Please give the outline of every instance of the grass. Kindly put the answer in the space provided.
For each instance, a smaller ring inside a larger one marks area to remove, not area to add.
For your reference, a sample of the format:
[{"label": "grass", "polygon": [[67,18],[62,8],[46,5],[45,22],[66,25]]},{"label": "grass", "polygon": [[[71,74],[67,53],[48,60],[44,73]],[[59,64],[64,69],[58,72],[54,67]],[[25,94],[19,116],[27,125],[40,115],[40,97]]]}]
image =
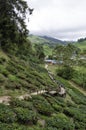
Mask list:
[{"label": "grass", "polygon": [[86,73],[86,68],[82,66],[77,66],[73,67],[76,68],[74,69],[82,73]]},{"label": "grass", "polygon": [[48,64],[48,69],[54,74],[56,74],[56,70],[57,70],[59,66],[57,65]]},{"label": "grass", "polygon": [[75,46],[79,47],[82,51],[85,50],[86,50],[86,41],[82,41],[84,42],[79,42],[75,43]]},{"label": "grass", "polygon": [[44,45],[43,48],[44,48],[44,52],[46,56],[52,55],[52,47],[51,49],[48,45]]}]

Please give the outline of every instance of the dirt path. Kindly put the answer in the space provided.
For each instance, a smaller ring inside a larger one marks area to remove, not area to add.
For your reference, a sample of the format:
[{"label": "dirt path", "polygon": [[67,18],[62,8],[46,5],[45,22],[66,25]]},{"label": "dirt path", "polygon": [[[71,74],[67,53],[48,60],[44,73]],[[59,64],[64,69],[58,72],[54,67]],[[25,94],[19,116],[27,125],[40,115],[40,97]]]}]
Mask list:
[{"label": "dirt path", "polygon": [[3,104],[9,105],[10,100],[11,102],[11,97],[9,96],[1,96],[0,99],[0,103],[5,103]]},{"label": "dirt path", "polygon": [[86,96],[86,92],[82,87],[81,89],[78,85],[71,81],[69,81],[69,84],[80,91],[82,93]]},{"label": "dirt path", "polygon": [[[23,100],[28,98],[32,98],[33,95],[37,95],[42,94],[48,92],[46,90],[42,90],[40,91],[34,92],[27,94],[27,93],[23,95],[15,97],[18,98],[16,99]],[[0,99],[0,103],[2,103],[8,105],[9,105],[9,103],[11,100],[11,96],[1,96]]]},{"label": "dirt path", "polygon": [[[48,92],[45,90],[40,90],[35,92],[29,93],[27,93],[23,95],[15,97],[18,98],[16,99],[22,100],[30,98],[32,98],[33,95],[37,95],[42,94]],[[3,103],[7,105],[11,105],[9,103],[11,100],[11,96],[1,96],[0,99],[0,103]],[[53,77],[51,72],[49,71],[48,70],[48,65],[45,65],[45,68],[48,72],[49,76],[54,83],[56,83],[56,82]],[[50,93],[55,93],[57,92],[52,90]],[[60,94],[60,93],[59,92],[59,94]]]},{"label": "dirt path", "polygon": [[27,98],[33,98],[30,96],[42,94],[48,92],[45,90],[40,90],[42,91],[33,92],[29,94],[25,94],[17,97],[18,99],[23,100]]}]

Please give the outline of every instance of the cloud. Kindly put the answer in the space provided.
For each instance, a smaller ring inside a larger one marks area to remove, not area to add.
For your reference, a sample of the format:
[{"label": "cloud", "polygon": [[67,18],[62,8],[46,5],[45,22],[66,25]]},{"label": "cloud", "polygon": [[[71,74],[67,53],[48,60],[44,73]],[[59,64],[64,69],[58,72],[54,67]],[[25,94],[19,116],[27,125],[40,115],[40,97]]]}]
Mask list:
[{"label": "cloud", "polygon": [[59,38],[73,40],[77,39],[79,37],[84,37],[86,34],[86,4],[86,0],[53,0],[42,0],[44,1],[36,0],[32,0],[28,2],[28,3],[30,7],[34,8],[34,11],[32,16],[30,16],[30,20],[29,23],[27,23],[29,29],[31,33],[46,35],[49,35],[54,37]]}]

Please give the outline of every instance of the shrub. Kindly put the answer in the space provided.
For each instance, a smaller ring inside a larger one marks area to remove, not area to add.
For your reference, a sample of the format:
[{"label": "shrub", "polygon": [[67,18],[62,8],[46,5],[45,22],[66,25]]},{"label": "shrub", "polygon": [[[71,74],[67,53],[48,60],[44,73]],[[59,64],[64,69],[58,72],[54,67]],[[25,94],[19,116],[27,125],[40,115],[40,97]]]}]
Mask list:
[{"label": "shrub", "polygon": [[[31,130],[25,126],[16,124],[15,123],[11,124],[3,123],[0,122],[0,130]],[[33,129],[32,128],[32,130],[33,130]]]},{"label": "shrub", "polygon": [[9,73],[4,66],[0,65],[0,73],[1,73],[5,76],[7,77]]},{"label": "shrub", "polygon": [[16,81],[10,81],[8,80],[5,86],[5,88],[14,90],[15,89],[20,89],[22,87],[20,83]]},{"label": "shrub", "polygon": [[68,66],[64,66],[62,69],[58,69],[57,74],[65,79],[70,80],[68,79],[72,79],[74,73],[74,69],[72,67]]},{"label": "shrub", "polygon": [[6,79],[1,73],[0,76],[0,83],[3,83]]},{"label": "shrub", "polygon": [[0,57],[0,64],[4,64],[6,61],[6,60],[4,57]]},{"label": "shrub", "polygon": [[9,74],[8,77],[9,81],[18,81],[18,78],[14,75]]},{"label": "shrub", "polygon": [[42,114],[47,116],[51,116],[52,112],[53,114],[53,109],[49,103],[48,103],[46,99],[40,96],[34,96],[33,99],[33,104],[36,108],[38,112]]},{"label": "shrub", "polygon": [[36,124],[37,120],[37,116],[35,112],[27,109],[28,108],[24,108],[18,107],[19,108],[15,108],[15,111],[17,115],[18,121],[23,124]]},{"label": "shrub", "polygon": [[9,107],[2,104],[0,104],[0,121],[4,123],[12,123],[16,121],[16,115]]},{"label": "shrub", "polygon": [[13,74],[17,74],[18,72],[18,70],[13,66],[9,66],[9,64],[6,68],[9,72]]},{"label": "shrub", "polygon": [[47,127],[51,127],[56,128],[63,130],[63,129],[66,130],[74,130],[74,125],[72,121],[70,120],[68,120],[70,119],[63,114],[61,113],[59,114],[58,114],[51,118],[46,120]]},{"label": "shrub", "polygon": [[32,110],[33,108],[33,106],[31,102],[25,101],[21,101],[17,99],[12,99],[12,101],[10,103],[12,107],[16,107],[29,108],[27,109]]},{"label": "shrub", "polygon": [[[72,80],[80,86],[84,88],[85,90],[86,88],[86,73],[85,72],[81,72],[77,71],[76,72],[73,76]],[[83,71],[84,71],[84,70],[83,69]]]},{"label": "shrub", "polygon": [[71,107],[69,108],[65,108],[64,111],[65,114],[71,117],[73,117],[73,119],[78,121],[81,122],[85,123],[86,121],[86,111],[84,114],[84,111],[78,108],[75,108]]}]

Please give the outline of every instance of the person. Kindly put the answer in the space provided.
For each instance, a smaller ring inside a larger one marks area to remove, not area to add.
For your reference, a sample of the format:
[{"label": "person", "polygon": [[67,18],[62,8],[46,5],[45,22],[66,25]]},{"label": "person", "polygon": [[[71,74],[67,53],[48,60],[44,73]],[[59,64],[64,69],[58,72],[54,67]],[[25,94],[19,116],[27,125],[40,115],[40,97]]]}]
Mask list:
[{"label": "person", "polygon": [[62,84],[59,86],[58,93],[58,94],[62,96],[63,97],[67,96],[66,95],[66,91]]}]

